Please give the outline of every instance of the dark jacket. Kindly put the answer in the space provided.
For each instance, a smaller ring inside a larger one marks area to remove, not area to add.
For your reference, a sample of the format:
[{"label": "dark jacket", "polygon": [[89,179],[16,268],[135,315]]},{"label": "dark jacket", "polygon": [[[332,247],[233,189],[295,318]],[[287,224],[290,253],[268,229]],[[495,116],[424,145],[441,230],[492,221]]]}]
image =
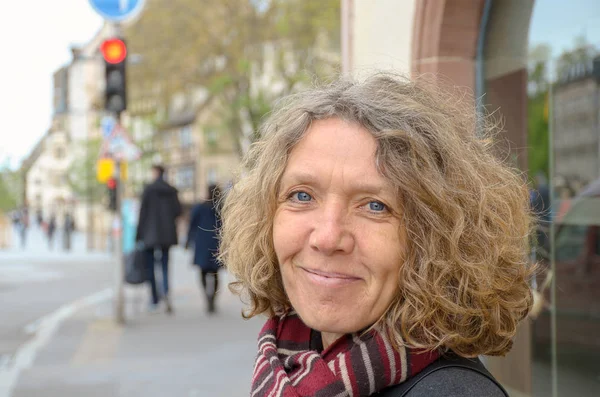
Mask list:
[{"label": "dark jacket", "polygon": [[439,359],[405,382],[388,388],[374,395],[378,397],[507,397],[508,395],[501,386],[486,369],[479,359],[470,359],[459,357],[452,353]]},{"label": "dark jacket", "polygon": [[194,206],[191,213],[187,244],[194,246],[194,264],[199,266],[204,271],[218,271],[218,264],[215,257],[217,253],[219,240],[218,239],[218,231],[220,227],[220,219],[211,201],[207,201]]},{"label": "dark jacket", "polygon": [[177,190],[161,178],[160,178],[145,188],[142,196],[139,219],[136,236],[136,241],[142,241],[146,247],[169,247],[178,243],[176,225],[176,218],[180,216],[182,212]]}]

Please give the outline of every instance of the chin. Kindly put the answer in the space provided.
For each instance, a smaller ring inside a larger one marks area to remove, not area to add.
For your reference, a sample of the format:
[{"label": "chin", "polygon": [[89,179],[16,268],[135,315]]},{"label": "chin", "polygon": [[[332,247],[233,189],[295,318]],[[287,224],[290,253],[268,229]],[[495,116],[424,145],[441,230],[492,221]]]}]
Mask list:
[{"label": "chin", "polygon": [[323,305],[314,306],[310,307],[300,307],[296,311],[304,323],[309,327],[320,332],[340,334],[348,334],[360,331],[371,324],[370,319],[366,318],[367,316],[357,312],[354,306],[343,308],[336,307],[336,305],[332,305],[328,308]]}]

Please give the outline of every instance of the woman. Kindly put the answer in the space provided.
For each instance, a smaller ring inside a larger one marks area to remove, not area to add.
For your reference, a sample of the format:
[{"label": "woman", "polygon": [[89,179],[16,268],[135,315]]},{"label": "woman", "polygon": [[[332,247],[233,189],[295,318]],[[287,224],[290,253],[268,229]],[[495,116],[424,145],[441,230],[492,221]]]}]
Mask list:
[{"label": "woman", "polygon": [[218,249],[218,231],[220,223],[217,203],[220,193],[218,186],[213,185],[208,188],[208,200],[194,206],[191,214],[186,248],[193,244],[194,248],[194,264],[198,266],[200,270],[200,281],[207,300],[207,309],[209,313],[215,313],[215,300],[218,287],[218,272],[219,266],[215,257]]},{"label": "woman", "polygon": [[528,190],[520,176],[491,153],[490,141],[478,138],[478,134],[493,132],[467,108],[423,83],[405,81],[392,75],[378,74],[361,82],[341,81],[294,96],[279,106],[262,127],[260,140],[250,148],[242,173],[225,199],[220,259],[237,280],[231,288],[249,298],[250,306],[244,317],[266,314],[269,318],[260,335],[252,385],[252,396],[505,396],[505,392],[479,362],[477,355],[503,355],[509,351],[518,323],[529,312],[533,299],[527,283],[533,269],[527,264],[530,221]]}]

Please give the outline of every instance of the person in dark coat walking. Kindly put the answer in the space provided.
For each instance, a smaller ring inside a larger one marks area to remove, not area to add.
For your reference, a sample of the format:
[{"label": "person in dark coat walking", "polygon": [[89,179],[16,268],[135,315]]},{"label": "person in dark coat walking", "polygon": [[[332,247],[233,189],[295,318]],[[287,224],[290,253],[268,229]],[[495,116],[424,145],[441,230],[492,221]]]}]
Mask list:
[{"label": "person in dark coat walking", "polygon": [[216,259],[218,247],[218,231],[220,227],[220,220],[218,206],[218,199],[220,196],[219,186],[214,185],[209,186],[208,200],[193,207],[191,214],[186,248],[194,245],[194,259],[193,263],[199,267],[199,276],[201,285],[206,296],[208,312],[212,314],[215,310],[215,299],[218,288],[218,273],[219,265]]},{"label": "person in dark coat walking", "polygon": [[142,195],[139,219],[136,235],[136,241],[143,243],[146,251],[148,276],[150,284],[152,297],[151,311],[155,311],[159,302],[159,297],[156,285],[156,279],[154,269],[156,251],[161,251],[163,294],[167,312],[172,313],[172,305],[168,294],[169,290],[169,272],[168,267],[170,247],[178,243],[176,221],[181,214],[181,205],[178,198],[178,191],[164,180],[164,167],[155,164],[152,168],[154,182],[146,186]]},{"label": "person in dark coat walking", "polygon": [[63,232],[63,248],[66,252],[71,250],[71,243],[72,233],[74,230],[74,223],[73,216],[67,212],[64,217]]},{"label": "person in dark coat walking", "polygon": [[48,246],[51,251],[53,248],[54,235],[56,230],[56,218],[54,214],[50,216],[50,220],[48,224],[47,229]]}]

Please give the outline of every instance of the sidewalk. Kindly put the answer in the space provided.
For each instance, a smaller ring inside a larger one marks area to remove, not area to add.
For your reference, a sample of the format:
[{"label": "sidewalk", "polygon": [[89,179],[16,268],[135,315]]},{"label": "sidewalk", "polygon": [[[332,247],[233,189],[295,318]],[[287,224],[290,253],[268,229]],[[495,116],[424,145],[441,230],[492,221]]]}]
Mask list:
[{"label": "sidewalk", "polygon": [[189,265],[189,254],[176,247],[173,251],[171,266],[172,295],[175,312],[172,317],[164,313],[148,314],[145,310],[149,299],[147,287],[128,287],[126,291],[126,307],[127,325],[117,326],[112,320],[112,298],[80,309],[62,323],[47,345],[39,350],[32,367],[21,372],[12,397],[141,396],[248,396],[254,358],[256,353],[256,338],[264,319],[242,320],[240,313],[242,306],[238,297],[232,295],[227,288],[228,278],[226,272],[221,272],[220,291],[217,304],[218,312],[212,316],[206,314],[204,301],[197,285],[197,269]]},{"label": "sidewalk", "polygon": [[71,250],[65,251],[63,247],[62,234],[59,230],[55,236],[52,249],[49,248],[47,237],[40,227],[34,225],[27,230],[26,246],[22,248],[18,230],[13,226],[11,230],[12,236],[12,241],[10,245],[0,250],[0,260],[7,261],[13,259],[30,259],[34,260],[39,259],[56,258],[60,258],[68,260],[76,260],[85,257],[95,256],[99,258],[103,257],[108,258],[112,254],[107,250],[105,251],[97,250],[90,252],[86,249],[86,236],[84,232],[73,232],[71,239]]}]

